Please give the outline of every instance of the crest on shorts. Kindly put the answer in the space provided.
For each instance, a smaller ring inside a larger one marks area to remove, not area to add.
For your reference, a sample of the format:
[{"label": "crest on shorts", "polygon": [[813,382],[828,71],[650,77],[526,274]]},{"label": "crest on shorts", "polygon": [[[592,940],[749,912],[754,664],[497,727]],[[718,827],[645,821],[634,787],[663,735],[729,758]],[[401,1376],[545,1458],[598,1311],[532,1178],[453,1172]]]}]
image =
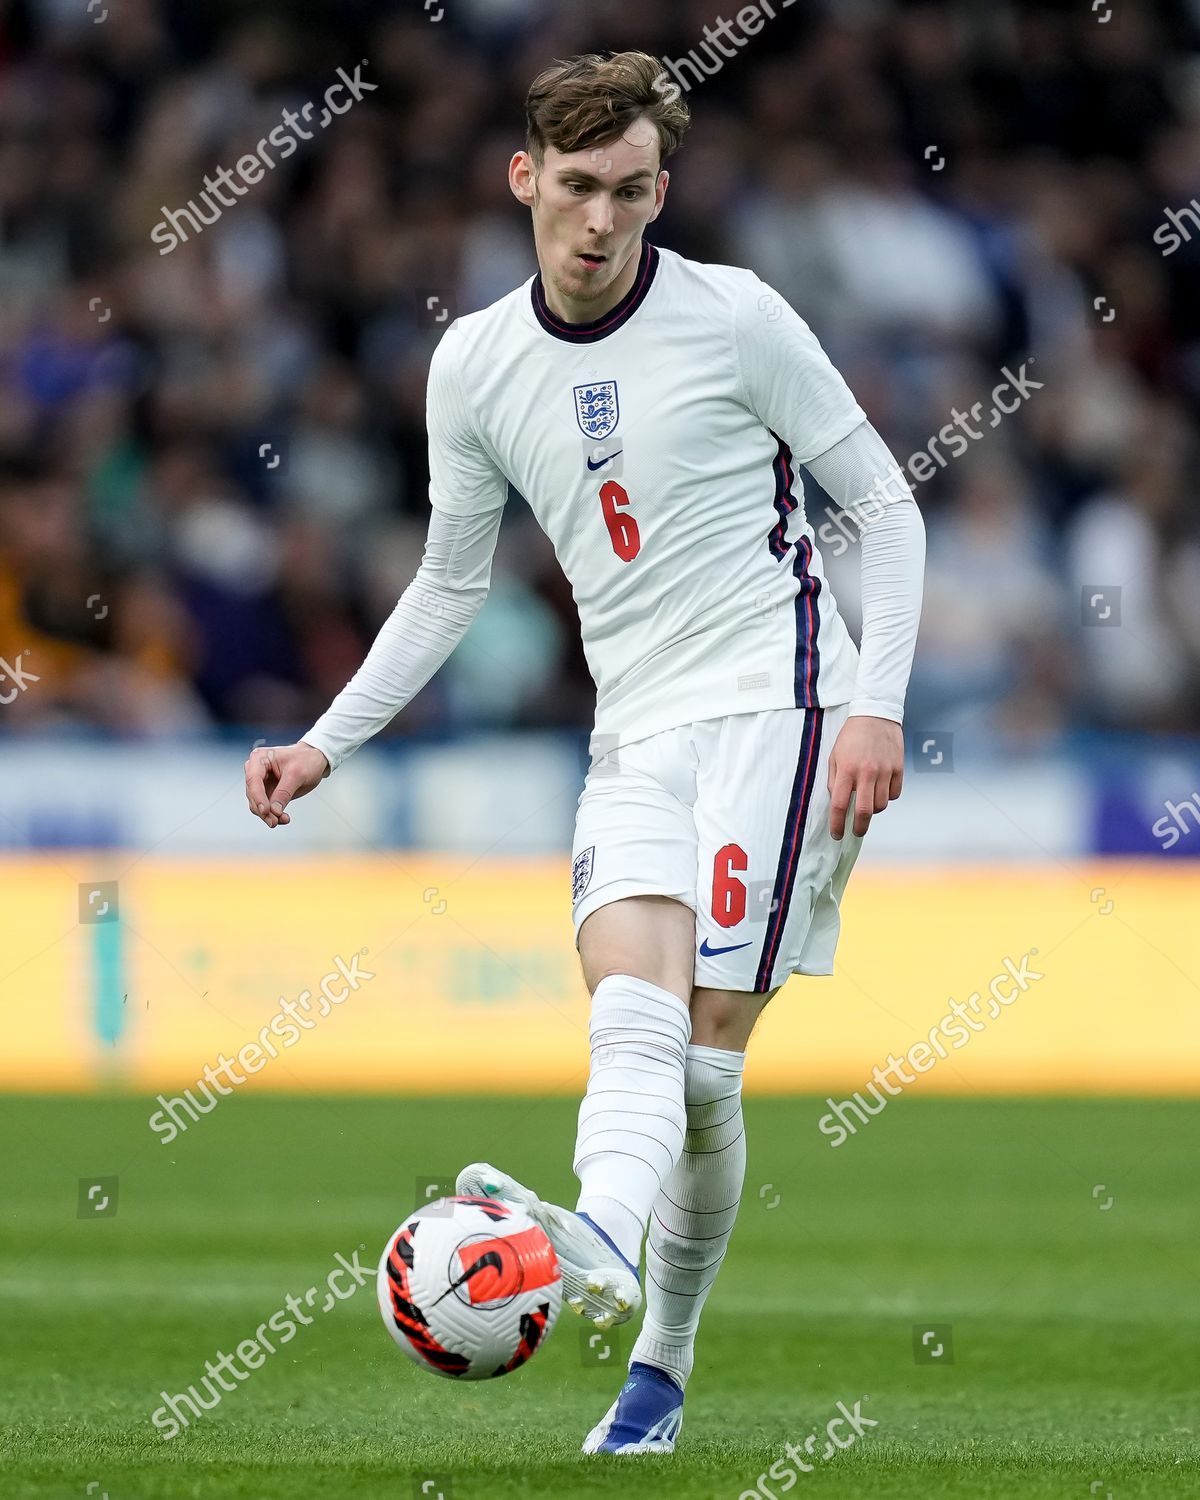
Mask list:
[{"label": "crest on shorts", "polygon": [[590,846],[579,854],[574,860],[572,872],[572,904],[577,903],[586,890],[592,877],[594,861],[595,846]]},{"label": "crest on shorts", "polygon": [[593,440],[601,440],[609,436],[617,427],[619,420],[619,404],[616,380],[574,386],[574,395],[578,425],[585,436]]}]

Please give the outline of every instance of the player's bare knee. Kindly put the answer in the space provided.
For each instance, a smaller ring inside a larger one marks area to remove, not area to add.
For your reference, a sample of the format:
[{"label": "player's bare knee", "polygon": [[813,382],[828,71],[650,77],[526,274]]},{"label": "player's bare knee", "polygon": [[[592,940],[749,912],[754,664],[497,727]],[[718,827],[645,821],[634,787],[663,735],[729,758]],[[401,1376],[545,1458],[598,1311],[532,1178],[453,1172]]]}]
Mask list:
[{"label": "player's bare knee", "polygon": [[690,1038],[694,1044],[735,1051],[744,1051],[751,1034],[765,1006],[777,990],[761,993],[713,989],[698,986],[693,989],[690,1005],[692,1025]]},{"label": "player's bare knee", "polygon": [[668,990],[687,1004],[691,991],[694,965],[694,914],[684,904],[663,896],[628,897],[597,909],[584,920],[579,932],[579,950],[583,976],[591,994],[604,979],[614,975],[629,975]]}]

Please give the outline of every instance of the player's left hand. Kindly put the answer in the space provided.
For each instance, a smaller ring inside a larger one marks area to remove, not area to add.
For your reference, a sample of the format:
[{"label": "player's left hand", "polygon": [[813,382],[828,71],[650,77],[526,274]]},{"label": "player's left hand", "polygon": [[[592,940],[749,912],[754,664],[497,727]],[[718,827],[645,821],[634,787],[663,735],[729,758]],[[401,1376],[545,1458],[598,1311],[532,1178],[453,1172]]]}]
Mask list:
[{"label": "player's left hand", "polygon": [[828,768],[829,789],[831,794],[830,828],[833,839],[840,840],[844,835],[850,798],[854,796],[853,834],[861,836],[867,832],[873,814],[881,812],[901,794],[904,766],[904,742],[902,727],[893,721],[872,716],[857,715],[847,718],[831,752]]}]

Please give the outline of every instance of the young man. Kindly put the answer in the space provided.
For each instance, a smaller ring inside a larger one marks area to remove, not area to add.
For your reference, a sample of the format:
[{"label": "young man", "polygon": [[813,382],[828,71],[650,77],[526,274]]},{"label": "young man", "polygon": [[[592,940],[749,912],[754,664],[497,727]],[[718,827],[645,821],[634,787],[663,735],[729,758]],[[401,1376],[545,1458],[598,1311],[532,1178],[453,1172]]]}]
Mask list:
[{"label": "young man", "polygon": [[[508,484],[528,500],[572,584],[598,698],[590,768],[579,803],[573,853],[574,924],[591,1006],[592,1063],[573,1160],[582,1188],[574,1211],[547,1203],[485,1162],[463,1170],[457,1188],[524,1204],[556,1245],[568,1302],[602,1328],[633,1316],[642,1303],[638,1266],[648,1221],[646,1314],[622,1393],[584,1443],[584,1451],[670,1452],[679,1432],[698,1316],[726,1252],[746,1169],[740,1090],[745,1047],[759,1013],[790,973],[830,974],[839,929],[838,904],[871,817],[900,794],[903,770],[902,713],[920,609],[925,531],[909,490],[893,480],[890,504],[878,504],[880,476],[899,471],[802,319],[750,271],[693,263],[642,239],[662,209],[669,178],[661,163],[681,144],[688,112],[651,56],[578,57],[541,74],[527,97],[527,147],[510,161],[510,188],[530,210],[540,274],[487,309],[456,320],[434,352],[428,390],[432,517],[423,562],[354,678],[298,745],[254,751],[246,765],[249,806],[272,827],[289,822],[287,808],[397,713],[443,663],[483,603]],[[825,583],[794,471],[802,463],[862,531],[863,643],[857,652]]]}]

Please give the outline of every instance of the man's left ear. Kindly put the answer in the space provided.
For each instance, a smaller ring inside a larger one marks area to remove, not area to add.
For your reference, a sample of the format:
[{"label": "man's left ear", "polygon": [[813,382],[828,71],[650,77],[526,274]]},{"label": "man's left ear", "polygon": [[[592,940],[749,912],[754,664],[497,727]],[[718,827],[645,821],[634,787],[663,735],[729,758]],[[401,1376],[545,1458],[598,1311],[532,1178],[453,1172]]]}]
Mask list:
[{"label": "man's left ear", "polygon": [[664,169],[660,172],[656,187],[656,200],[655,207],[648,222],[653,222],[661,213],[669,180],[669,173]]}]

